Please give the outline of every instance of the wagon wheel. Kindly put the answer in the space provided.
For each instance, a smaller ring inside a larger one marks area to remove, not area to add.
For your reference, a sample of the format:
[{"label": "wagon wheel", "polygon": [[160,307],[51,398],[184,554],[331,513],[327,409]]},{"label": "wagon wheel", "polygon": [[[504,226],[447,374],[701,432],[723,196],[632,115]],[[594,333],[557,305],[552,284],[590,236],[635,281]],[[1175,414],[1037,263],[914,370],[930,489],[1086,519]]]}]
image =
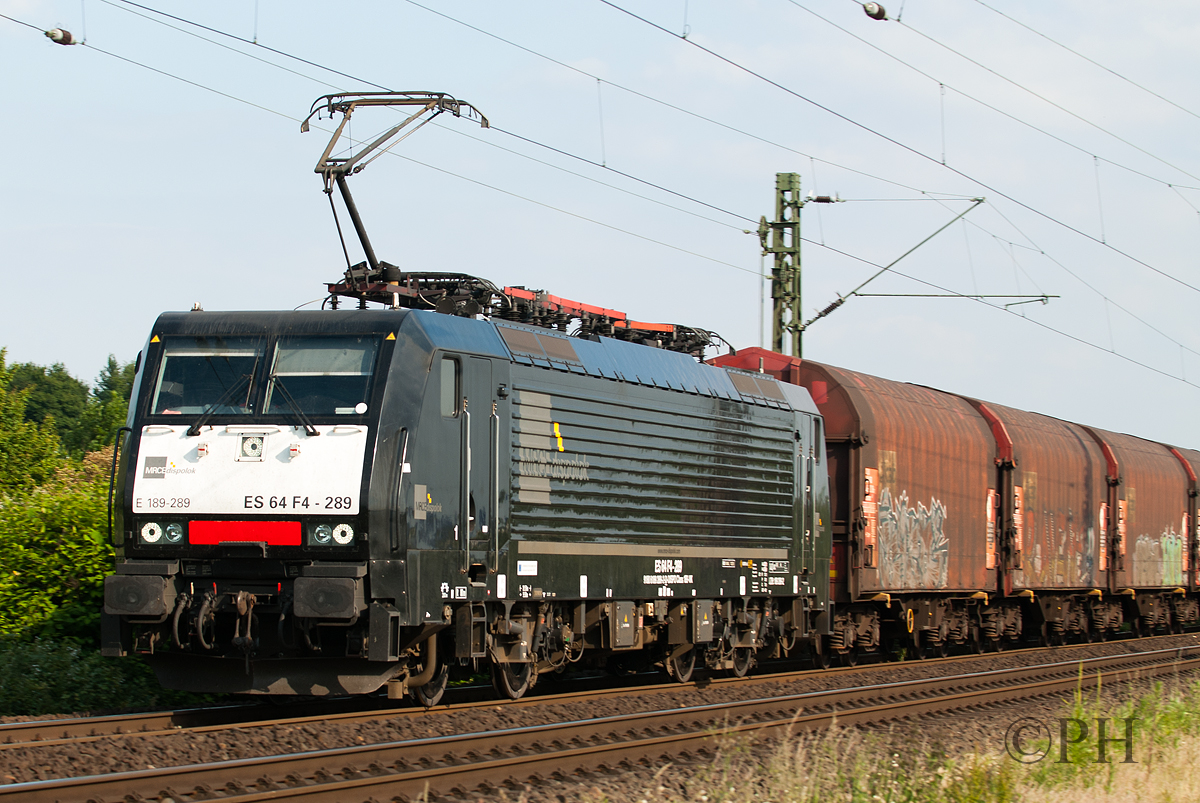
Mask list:
[{"label": "wagon wheel", "polygon": [[532,674],[531,665],[527,663],[492,663],[491,668],[492,685],[498,694],[509,699],[516,700],[521,698],[530,688]]},{"label": "wagon wheel", "polygon": [[842,655],[842,662],[845,667],[856,667],[859,661],[860,655],[858,647],[849,647]]},{"label": "wagon wheel", "polygon": [[416,701],[427,708],[437,705],[442,698],[448,686],[449,666],[443,662],[439,662],[439,666],[429,681],[424,685],[411,689],[410,693]]},{"label": "wagon wheel", "polygon": [[752,662],[752,651],[748,648],[735,648],[733,652],[732,663],[729,671],[732,676],[740,678],[745,677],[749,672]]},{"label": "wagon wheel", "polygon": [[664,663],[669,676],[681,683],[689,682],[693,674],[696,664],[697,649],[693,646],[684,653],[674,656],[668,655]]},{"label": "wagon wheel", "polygon": [[971,629],[971,647],[974,654],[979,655],[984,653],[985,649],[985,643],[983,638],[982,629],[979,625],[973,625]]}]

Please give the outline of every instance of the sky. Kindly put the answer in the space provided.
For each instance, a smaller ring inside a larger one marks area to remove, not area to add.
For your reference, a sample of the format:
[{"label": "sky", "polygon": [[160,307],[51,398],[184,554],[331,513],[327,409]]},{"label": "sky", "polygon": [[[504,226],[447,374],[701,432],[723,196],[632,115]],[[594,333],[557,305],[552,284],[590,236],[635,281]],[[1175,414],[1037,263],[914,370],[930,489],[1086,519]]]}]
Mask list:
[{"label": "sky", "polygon": [[[627,0],[410,2],[0,0],[0,81],[6,192],[0,198],[0,262],[7,285],[0,337],[9,362],[63,363],[73,375],[91,383],[108,358],[134,359],[159,312],[202,306],[208,310],[314,308],[346,264],[315,165],[328,140],[328,127],[299,132],[313,100],[326,93],[386,89],[447,92],[483,112],[492,128],[443,115],[349,180],[378,257],[408,270],[461,272],[626,312],[633,319],[686,324],[716,331],[737,348],[770,343],[757,220],[774,214],[775,173],[800,173],[803,191],[843,199],[802,209],[803,310],[810,318],[970,208],[973,197],[987,199],[863,289],[804,334],[805,358],[1188,447],[1200,447],[1200,334],[1193,312],[1200,301],[1200,61],[1200,19],[1168,1],[1008,2],[1001,0],[887,0],[885,20],[872,20],[855,0]],[[395,124],[394,111],[356,112],[350,131],[360,141]],[[64,48],[42,34],[63,27],[84,43]]]}]

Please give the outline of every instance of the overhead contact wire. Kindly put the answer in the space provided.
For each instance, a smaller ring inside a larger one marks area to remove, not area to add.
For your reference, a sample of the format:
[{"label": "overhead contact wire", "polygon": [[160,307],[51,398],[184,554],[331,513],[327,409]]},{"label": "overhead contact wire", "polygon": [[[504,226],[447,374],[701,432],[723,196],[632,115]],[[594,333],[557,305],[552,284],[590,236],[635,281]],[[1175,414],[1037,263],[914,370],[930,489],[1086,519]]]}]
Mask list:
[{"label": "overhead contact wire", "polygon": [[[645,185],[680,198],[751,223],[757,223],[754,219],[730,211],[615,169],[603,164],[498,127],[493,125],[491,129],[530,144],[609,171]],[[126,5],[146,8],[129,0],[100,0],[106,4],[235,53],[330,88],[341,88],[335,85],[245,52],[154,18],[122,7]],[[246,44],[261,47],[279,55],[294,59],[328,72],[350,78],[385,91],[394,91],[388,87],[317,64],[223,31],[162,12],[158,12],[176,21],[192,25]],[[679,207],[672,206],[647,196],[637,194],[611,184],[599,181],[503,147],[483,139],[454,129],[442,127],[443,129],[469,138],[481,143],[568,173],[630,195],[688,214],[695,214]],[[738,228],[707,217],[698,216],[702,219],[732,228]]]},{"label": "overhead contact wire", "polygon": [[969,56],[943,43],[908,24],[896,20],[898,24],[917,34],[932,43],[961,58],[1040,100],[1147,156],[1193,179],[1200,180],[1200,176],[1196,176],[1096,123],[1012,79]]},{"label": "overhead contact wire", "polygon": [[[671,249],[712,261],[761,278],[761,274],[734,264],[697,254],[675,246],[541,202],[526,197],[396,153],[389,154],[436,171],[579,219]],[[1114,355],[1129,363],[1163,376],[1199,388],[1196,384],[1112,350],[1100,346],[1031,318],[1019,316],[1004,308],[967,294],[960,293],[926,280],[915,277],[893,268],[890,272],[919,284],[974,301],[999,311],[1015,315],[1044,329],[1086,346]],[[292,116],[168,72],[94,46],[89,46],[92,50],[133,65],[243,104],[295,122],[300,122],[299,118]],[[885,267],[864,258],[801,236],[802,241],[859,262],[878,268]],[[0,17],[42,33],[42,28],[1,13]],[[317,64],[310,64],[319,68],[335,72]],[[216,31],[223,35],[231,35]]]},{"label": "overhead contact wire", "polygon": [[1187,282],[1135,256],[1102,241],[1094,236],[1067,223],[961,170],[950,165],[943,165],[935,158],[905,143],[818,102],[766,76],[690,39],[683,39],[669,30],[608,0],[597,0],[605,5],[704,52],[736,69],[754,77],[849,124],[947,170],[1065,229],[1105,247],[1139,265],[1173,282],[1199,293],[1200,287]]},{"label": "overhead contact wire", "polygon": [[998,9],[980,0],[975,1],[982,6],[1064,50],[1111,74],[1115,77],[1192,116],[1200,119],[1200,115],[1193,111],[1149,88],[1130,79],[1124,75],[1058,41]]},{"label": "overhead contact wire", "polygon": [[[737,134],[776,148],[809,158],[842,170],[918,193],[927,192],[900,182],[841,164],[817,157],[693,111],[624,85],[615,83],[562,61],[422,4],[413,0],[404,0],[409,4],[449,21],[582,76],[596,80],[627,93]],[[928,193],[955,196],[953,193]]]},{"label": "overhead contact wire", "polygon": [[1153,182],[1172,187],[1170,182],[1119,162],[1100,156],[1081,146],[968,93],[944,82],[940,79],[809,8],[796,0],[786,0],[793,5],[873,50],[933,82],[938,83],[941,90],[941,103],[943,151],[941,164],[945,165],[945,124],[944,93],[948,90],[963,98],[1072,149]]}]

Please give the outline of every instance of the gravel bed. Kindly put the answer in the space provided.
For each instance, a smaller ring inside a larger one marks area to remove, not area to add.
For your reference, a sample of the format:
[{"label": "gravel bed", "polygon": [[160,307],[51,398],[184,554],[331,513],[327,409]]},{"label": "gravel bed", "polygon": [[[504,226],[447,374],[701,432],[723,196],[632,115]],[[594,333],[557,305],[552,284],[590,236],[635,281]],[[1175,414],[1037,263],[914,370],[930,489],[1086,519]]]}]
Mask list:
[{"label": "gravel bed", "polygon": [[[550,701],[518,708],[501,705],[355,723],[320,722],[204,733],[186,732],[148,738],[133,736],[60,745],[24,746],[2,751],[0,783],[8,783],[81,776],[272,755],[545,724],[708,703],[718,703],[1021,666],[1057,660],[1070,660],[1200,644],[1200,634],[1188,634],[1150,642],[1111,642],[1067,650],[1055,649],[1018,654],[1004,653],[989,655],[986,661],[931,661],[876,664],[851,673],[814,673],[798,679],[750,684],[711,684],[698,689],[684,688],[568,703]],[[652,801],[669,792],[677,796],[685,791],[691,771],[685,764],[668,768],[633,768],[610,775],[598,774],[585,778],[549,779],[541,786],[494,790],[479,799],[544,801],[643,800]],[[944,739],[947,744],[967,744],[997,738],[1017,714],[994,709],[969,716],[942,717],[919,723],[916,731],[926,741]],[[1058,701],[1021,703],[1020,716],[1050,716],[1059,709]],[[1116,688],[1108,693],[1128,693]]]}]

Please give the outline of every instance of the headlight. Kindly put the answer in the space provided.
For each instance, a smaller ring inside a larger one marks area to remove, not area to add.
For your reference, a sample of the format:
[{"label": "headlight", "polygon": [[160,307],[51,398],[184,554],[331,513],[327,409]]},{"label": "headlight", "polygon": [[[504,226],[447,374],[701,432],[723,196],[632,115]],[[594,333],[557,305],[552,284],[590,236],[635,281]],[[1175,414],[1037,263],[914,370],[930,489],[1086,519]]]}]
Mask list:
[{"label": "headlight", "polygon": [[333,530],[328,524],[320,524],[313,529],[312,534],[313,541],[317,544],[321,545],[325,545],[329,544],[333,536]]},{"label": "headlight", "polygon": [[154,544],[158,542],[162,539],[164,533],[162,527],[156,522],[147,522],[142,527],[140,532],[141,540],[145,543],[150,544]]},{"label": "headlight", "polygon": [[354,529],[348,524],[343,523],[336,526],[332,532],[332,539],[339,545],[347,545],[353,542],[354,536]]},{"label": "headlight", "polygon": [[166,525],[163,531],[166,541],[172,544],[178,544],[183,540],[184,534],[183,526],[179,523],[171,523]]}]

